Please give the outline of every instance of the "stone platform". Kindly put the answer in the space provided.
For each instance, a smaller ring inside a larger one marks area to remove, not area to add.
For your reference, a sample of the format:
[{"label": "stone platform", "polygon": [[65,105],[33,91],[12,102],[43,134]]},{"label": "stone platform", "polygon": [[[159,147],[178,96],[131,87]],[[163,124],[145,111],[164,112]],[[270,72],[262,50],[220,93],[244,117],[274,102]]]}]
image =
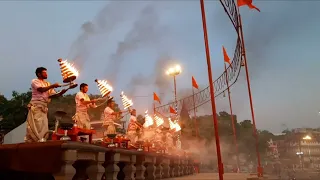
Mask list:
[{"label": "stone platform", "polygon": [[164,154],[160,154],[147,152],[139,152],[134,150],[118,149],[112,149],[86,143],[76,142],[54,141],[41,143],[26,143],[7,145],[0,145],[0,179],[17,180],[88,180],[100,180],[104,179],[111,180],[123,179],[138,180],[148,179],[152,180],[157,179],[165,179],[179,177],[184,177],[181,179],[185,179],[194,173],[194,161],[192,157],[180,156],[172,156]]}]

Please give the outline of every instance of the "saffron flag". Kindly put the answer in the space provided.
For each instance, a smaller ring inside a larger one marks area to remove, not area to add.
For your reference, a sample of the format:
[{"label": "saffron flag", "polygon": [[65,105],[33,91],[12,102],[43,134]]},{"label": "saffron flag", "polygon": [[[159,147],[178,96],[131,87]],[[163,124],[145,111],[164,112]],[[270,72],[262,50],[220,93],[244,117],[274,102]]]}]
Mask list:
[{"label": "saffron flag", "polygon": [[160,98],[158,96],[154,91],[153,95],[154,97],[154,101],[160,102],[158,103],[161,104]]},{"label": "saffron flag", "polygon": [[239,7],[243,6],[247,6],[251,9],[255,9],[260,12],[260,9],[255,6],[251,3],[253,3],[253,0],[237,0],[237,3]]},{"label": "saffron flag", "polygon": [[177,113],[174,108],[173,109],[170,105],[169,108],[170,113],[174,114],[178,114]]},{"label": "saffron flag", "polygon": [[199,87],[194,77],[192,75],[192,86],[197,89],[199,89]]},{"label": "saffron flag", "polygon": [[223,50],[224,62],[229,63],[227,64],[231,65],[230,59],[227,53],[225,47],[224,49],[224,45],[222,48]]}]

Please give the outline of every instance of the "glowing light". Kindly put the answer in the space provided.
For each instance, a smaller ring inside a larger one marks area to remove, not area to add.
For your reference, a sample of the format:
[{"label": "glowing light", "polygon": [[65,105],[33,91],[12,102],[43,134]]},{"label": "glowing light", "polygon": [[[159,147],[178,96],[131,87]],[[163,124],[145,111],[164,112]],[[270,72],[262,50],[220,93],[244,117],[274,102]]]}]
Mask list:
[{"label": "glowing light", "polygon": [[176,127],[175,123],[172,122],[171,118],[168,118],[169,124],[169,128],[171,129],[175,129]]},{"label": "glowing light", "polygon": [[132,100],[128,99],[126,95],[125,96],[123,91],[122,90],[120,97],[121,95],[123,105],[124,107],[124,109],[126,109],[132,106],[133,104]]},{"label": "glowing light", "polygon": [[174,125],[175,127],[176,132],[180,131],[181,129],[180,125],[179,125],[177,121]]},{"label": "glowing light", "polygon": [[145,123],[143,125],[144,128],[148,128],[149,126],[153,125],[153,121],[152,116],[151,118],[148,114],[148,109],[145,113]]},{"label": "glowing light", "polygon": [[179,65],[175,65],[174,67],[170,67],[166,72],[167,75],[175,76],[181,73],[182,71],[181,66]]},{"label": "glowing light", "polygon": [[161,126],[164,122],[164,120],[160,117],[159,117],[156,115],[154,115],[154,117],[157,127]]},{"label": "glowing light", "polygon": [[308,135],[302,138],[305,140],[311,140],[312,138]]},{"label": "glowing light", "polygon": [[65,82],[69,82],[73,81],[79,76],[79,72],[77,70],[74,66],[74,65],[68,62],[67,61],[67,60],[58,59],[59,64],[60,66],[61,74],[63,78],[64,83]]},{"label": "glowing light", "polygon": [[99,89],[102,96],[103,97],[104,97],[110,94],[113,90],[112,86],[108,84],[106,80],[100,80],[96,79],[95,82],[97,82],[97,85]]}]

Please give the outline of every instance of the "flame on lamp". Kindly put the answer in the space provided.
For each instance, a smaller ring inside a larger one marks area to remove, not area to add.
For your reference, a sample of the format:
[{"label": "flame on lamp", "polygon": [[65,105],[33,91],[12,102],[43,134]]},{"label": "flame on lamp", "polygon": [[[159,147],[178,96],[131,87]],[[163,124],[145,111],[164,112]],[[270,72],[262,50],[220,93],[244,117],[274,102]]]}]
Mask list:
[{"label": "flame on lamp", "polygon": [[104,97],[111,93],[113,90],[112,86],[108,84],[106,80],[100,80],[96,79],[95,82],[97,82],[97,85],[99,89],[102,96],[103,97]]},{"label": "flame on lamp", "polygon": [[148,115],[148,111],[149,110],[145,111],[145,123],[143,125],[144,128],[146,128],[152,125],[153,125],[153,119]]},{"label": "flame on lamp", "polygon": [[67,61],[67,60],[58,59],[59,64],[60,66],[61,74],[63,78],[63,82],[65,83],[73,81],[79,76],[79,72],[77,70],[74,66],[74,65],[68,62]]},{"label": "flame on lamp", "polygon": [[154,115],[154,117],[157,127],[161,126],[164,122],[163,118],[161,118],[156,115]]},{"label": "flame on lamp", "polygon": [[122,90],[120,97],[121,95],[123,105],[124,107],[124,109],[126,109],[132,106],[133,104],[132,100],[128,99],[126,95],[125,96],[123,91]]},{"label": "flame on lamp", "polygon": [[172,129],[176,128],[175,122],[174,124],[171,119],[172,118],[168,118],[169,124],[170,129]]},{"label": "flame on lamp", "polygon": [[175,127],[176,132],[180,131],[181,129],[180,125],[179,125],[177,121],[174,125]]}]

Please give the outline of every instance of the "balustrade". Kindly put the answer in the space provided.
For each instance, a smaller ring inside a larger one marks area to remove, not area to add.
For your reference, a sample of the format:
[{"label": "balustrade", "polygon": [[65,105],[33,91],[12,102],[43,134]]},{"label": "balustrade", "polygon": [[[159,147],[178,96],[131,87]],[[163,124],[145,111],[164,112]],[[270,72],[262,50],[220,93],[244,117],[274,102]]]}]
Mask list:
[{"label": "balustrade", "polygon": [[36,180],[88,180],[100,180],[104,179],[109,180],[115,180],[119,179],[130,180],[149,180],[162,179],[189,175],[193,174],[194,166],[192,157],[165,154],[122,149],[113,149],[81,142],[48,141],[41,143],[25,143],[9,145],[0,145],[0,179],[8,179],[13,180],[17,179]]}]

